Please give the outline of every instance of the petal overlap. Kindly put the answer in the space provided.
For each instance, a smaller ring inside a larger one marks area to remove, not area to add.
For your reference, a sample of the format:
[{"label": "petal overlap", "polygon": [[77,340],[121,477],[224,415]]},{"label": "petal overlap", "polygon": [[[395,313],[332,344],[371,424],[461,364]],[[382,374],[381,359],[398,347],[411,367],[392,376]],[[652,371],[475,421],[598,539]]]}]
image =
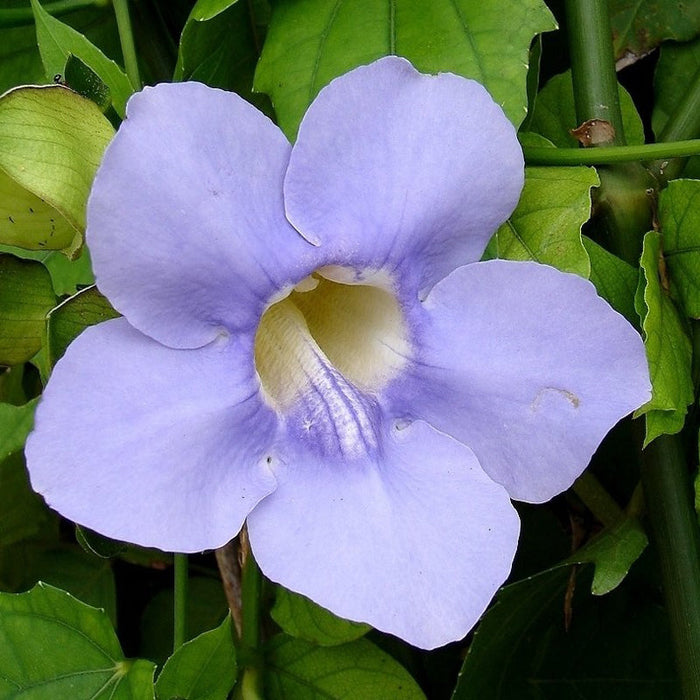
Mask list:
[{"label": "petal overlap", "polygon": [[358,268],[386,269],[397,274],[405,288],[426,290],[456,267],[479,259],[493,231],[512,213],[523,185],[523,158],[512,125],[480,84],[445,72],[436,76],[419,74],[406,59],[387,57],[336,79],[322,90],[303,118],[285,179],[285,201],[288,218],[304,236],[322,246],[337,264],[349,264]]},{"label": "petal overlap", "polygon": [[239,530],[246,516],[260,500],[274,489],[275,481],[267,466],[267,451],[274,440],[277,419],[259,400],[256,378],[243,360],[244,349],[224,340],[198,350],[174,350],[162,346],[132,328],[124,319],[118,319],[87,329],[71,346],[56,366],[36,414],[36,424],[25,448],[33,487],[45,496],[47,503],[72,520],[114,538],[172,551],[197,551],[223,545]]},{"label": "petal overlap", "polygon": [[470,446],[491,478],[504,485],[513,499],[543,503],[570,486],[587,465],[604,435],[623,417],[650,398],[650,388],[645,350],[639,334],[600,298],[589,281],[536,263],[495,260],[461,267],[435,286],[424,305],[421,351],[410,373],[392,388],[395,411],[414,414]]},{"label": "petal overlap", "polygon": [[460,638],[475,623],[510,570],[519,531],[519,520],[504,489],[485,476],[471,450],[419,420],[404,428],[388,427],[380,454],[355,461],[323,461],[293,439],[280,444],[274,470],[279,483],[276,491],[260,503],[247,520],[253,553],[267,577],[307,596],[345,618],[366,622],[422,648],[432,648]]},{"label": "petal overlap", "polygon": [[97,174],[89,200],[87,238],[99,288],[135,328],[172,347],[198,347],[214,339],[219,333],[253,329],[270,298],[314,269],[317,252],[289,225],[283,213],[282,184],[291,146],[273,123],[239,96],[193,83],[148,87],[129,101],[126,119],[117,136],[109,146]]}]

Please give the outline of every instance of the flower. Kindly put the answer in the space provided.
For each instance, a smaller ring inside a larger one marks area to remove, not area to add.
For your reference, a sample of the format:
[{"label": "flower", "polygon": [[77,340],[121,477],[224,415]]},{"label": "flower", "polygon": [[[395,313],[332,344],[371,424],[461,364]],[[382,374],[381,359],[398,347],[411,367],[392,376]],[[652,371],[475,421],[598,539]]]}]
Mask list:
[{"label": "flower", "polygon": [[648,369],[640,336],[581,278],[530,262],[478,261],[491,234],[514,208],[523,183],[523,159],[513,128],[481,85],[454,75],[422,76],[404,59],[389,57],[347,73],[322,90],[305,115],[293,148],[275,125],[236,95],[192,83],[158,85],[131,98],[126,120],[105,154],[89,199],[87,234],[98,286],[124,317],[89,328],[70,346],[48,382],[26,450],[32,484],[62,515],[114,538],[185,553],[220,546],[237,534],[246,519],[253,552],[265,575],[346,618],[365,622],[426,649],[460,638],[473,626],[510,570],[520,526],[510,498],[541,503],[564,489],[580,474],[608,429],[649,397]]}]

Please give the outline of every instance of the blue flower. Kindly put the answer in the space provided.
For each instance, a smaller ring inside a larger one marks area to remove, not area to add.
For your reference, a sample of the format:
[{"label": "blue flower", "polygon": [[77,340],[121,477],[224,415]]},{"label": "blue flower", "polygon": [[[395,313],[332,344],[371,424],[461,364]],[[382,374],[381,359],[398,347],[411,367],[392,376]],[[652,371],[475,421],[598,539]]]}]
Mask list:
[{"label": "blue flower", "polygon": [[135,96],[97,174],[88,207],[88,241],[99,288],[125,317],[87,329],[53,369],[26,451],[33,486],[62,514],[105,535],[161,549],[189,552],[220,546],[237,534],[246,519],[253,553],[267,577],[305,595],[341,616],[366,623],[427,649],[461,638],[474,624],[510,571],[520,526],[510,499],[543,502],[572,484],[610,427],[649,398],[648,370],[641,338],[583,279],[532,262],[478,261],[490,236],[515,207],[523,182],[523,158],[513,128],[481,85],[454,75],[422,76],[406,60],[390,57],[352,71],[324,88],[308,110],[293,148],[274,124],[235,95],[194,83],[156,86]]}]

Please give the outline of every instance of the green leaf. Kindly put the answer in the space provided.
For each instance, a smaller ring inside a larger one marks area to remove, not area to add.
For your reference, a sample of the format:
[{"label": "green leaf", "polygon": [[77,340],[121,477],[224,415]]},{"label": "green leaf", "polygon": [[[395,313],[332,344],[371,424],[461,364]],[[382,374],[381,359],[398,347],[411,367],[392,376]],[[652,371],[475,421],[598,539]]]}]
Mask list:
[{"label": "green leaf", "polygon": [[66,62],[64,78],[65,83],[68,87],[84,97],[94,102],[100,109],[103,113],[107,111],[112,103],[111,93],[108,87],[93,70],[79,59],[71,54]]},{"label": "green leaf", "polygon": [[17,406],[5,403],[0,403],[0,461],[23,447],[27,437],[33,426],[34,414],[38,398],[30,401],[23,405]]},{"label": "green leaf", "polygon": [[648,538],[640,522],[637,517],[624,516],[618,522],[604,530],[570,557],[570,561],[581,563],[589,562],[595,564],[595,570],[591,590],[594,595],[601,595],[606,594],[613,590],[624,580],[632,565],[641,555],[648,543]]},{"label": "green leaf", "polygon": [[75,532],[77,542],[85,552],[103,559],[107,559],[115,556],[125,551],[128,546],[126,543],[111,539],[80,525],[76,525]]},{"label": "green leaf", "polygon": [[[533,113],[528,125],[528,129],[545,137],[558,147],[567,148],[576,147],[578,143],[569,131],[579,126],[576,116],[571,70],[568,70],[551,78],[538,94]],[[645,141],[643,124],[632,99],[628,92],[618,84],[623,125],[626,141],[629,145],[643,144]]]},{"label": "green leaf", "polygon": [[62,303],[51,311],[48,317],[48,349],[51,366],[64,354],[67,347],[80,333],[88,327],[119,316],[104,296],[99,292],[94,285],[82,290]]},{"label": "green leaf", "polygon": [[61,86],[20,87],[0,97],[0,243],[35,249],[66,249],[71,256],[81,247],[84,228],[86,204],[93,178],[105,148],[114,134],[114,129],[94,103]]},{"label": "green leaf", "polygon": [[677,310],[665,289],[666,281],[660,278],[659,267],[661,259],[661,234],[654,232],[645,234],[639,283],[635,299],[635,308],[640,316],[652,385],[652,399],[634,413],[635,417],[646,414],[646,430],[644,446],[660,435],[677,433],[682,428],[688,406],[694,399],[691,371],[692,352],[691,343]]},{"label": "green leaf", "polygon": [[[559,566],[503,588],[479,625],[462,668],[452,700],[511,700],[515,698],[559,699],[578,698],[589,700],[653,700],[676,697],[678,690],[666,614],[658,603],[654,587],[646,582],[636,585],[630,580],[607,596],[595,597],[589,595],[587,581],[581,581],[582,573],[576,577],[574,590],[574,572],[570,566]],[[573,595],[571,607],[565,602]],[[584,570],[583,577],[589,579],[588,572]]]},{"label": "green leaf", "polygon": [[[654,105],[652,113],[652,128],[658,139],[662,132],[669,118],[677,109],[685,98],[688,91],[689,80],[700,70],[700,37],[692,42],[680,43],[669,42],[661,46],[654,79]],[[683,176],[700,179],[700,157],[696,156],[688,159],[687,163],[683,171]]]},{"label": "green leaf", "polygon": [[50,277],[46,269],[37,262],[22,260],[10,255],[0,254],[0,365],[16,365],[28,361],[41,347],[44,336],[46,315],[56,302]]},{"label": "green leaf", "polygon": [[252,93],[253,78],[260,51],[259,45],[264,28],[257,25],[250,3],[236,0],[198,0],[191,12],[182,32],[174,78],[178,81],[187,80],[196,80],[212,86],[234,91],[267,113],[271,113],[271,107],[267,96]]},{"label": "green leaf", "polygon": [[635,311],[634,300],[639,277],[637,269],[608,251],[587,237],[583,236],[583,243],[590,260],[591,269],[590,280],[595,286],[598,292],[613,308],[624,316],[632,325],[639,326],[639,317]]},{"label": "green leaf", "polygon": [[134,89],[126,75],[116,63],[107,57],[81,33],[47,13],[37,0],[31,0],[36,23],[37,39],[46,74],[49,79],[58,74],[64,75],[67,61],[71,55],[75,56],[93,71],[109,87],[115,111],[124,118],[126,102]]},{"label": "green leaf", "polygon": [[339,618],[302,595],[297,594],[277,586],[275,602],[270,615],[286,634],[322,646],[332,646],[346,643],[362,637],[371,629],[369,625],[353,622]]},{"label": "green leaf", "polygon": [[[187,629],[192,638],[219,625],[228,613],[228,605],[219,579],[192,576],[188,584]],[[141,654],[161,664],[171,655],[173,647],[173,626],[172,622],[173,600],[172,588],[158,592],[151,600],[145,610],[141,623]]]},{"label": "green leaf", "polygon": [[529,167],[526,171],[525,184],[519,203],[511,216],[497,231],[490,250],[496,257],[517,260],[531,260],[552,265],[564,271],[572,272],[587,278],[590,272],[590,263],[581,239],[581,228],[590,216],[591,200],[591,188],[597,186],[599,182],[595,169],[583,167],[563,167],[559,168]]},{"label": "green leaf", "polygon": [[235,684],[237,675],[236,652],[233,641],[231,619],[229,615],[220,626],[215,629],[202,634],[181,646],[167,661],[156,682],[156,693],[159,700],[226,700],[229,692]]},{"label": "green leaf", "polygon": [[687,2],[648,0],[610,0],[609,9],[613,33],[615,57],[623,60],[625,66],[650,52],[664,40],[684,41],[694,38],[700,31],[700,5],[696,2]]},{"label": "green leaf", "polygon": [[0,547],[4,547],[23,540],[39,532],[41,528],[46,522],[48,517],[47,510],[42,501],[31,489],[22,453],[18,452],[0,461]]},{"label": "green leaf", "polygon": [[112,622],[116,624],[117,611],[116,604],[116,589],[114,577],[110,562],[87,553],[76,545],[60,545],[42,548],[34,560],[30,572],[32,585],[40,580],[68,592],[82,602],[105,611]]},{"label": "green leaf", "polygon": [[700,180],[673,180],[668,183],[668,187],[660,194],[658,216],[663,237],[663,251],[673,296],[677,299],[687,315],[695,319],[700,318]]},{"label": "green leaf", "polygon": [[284,635],[279,635],[270,641],[265,651],[265,688],[268,700],[307,700],[311,698],[338,699],[397,700],[425,698],[423,693],[410,675],[390,656],[365,639],[360,639],[340,646],[322,647]]},{"label": "green leaf", "polygon": [[0,253],[10,253],[16,257],[40,262],[47,268],[51,277],[55,294],[60,297],[75,294],[79,289],[94,284],[94,278],[91,267],[91,261],[87,247],[83,247],[78,257],[72,260],[59,251],[34,251],[0,244]]},{"label": "green leaf", "polygon": [[0,594],[0,617],[3,621],[0,631],[0,696],[53,700],[57,698],[85,698],[119,700],[150,700],[153,696],[153,664],[144,660],[129,661],[124,658],[116,636],[107,616],[102,612],[84,604],[62,591],[45,584],[40,584],[25,594]]},{"label": "green leaf", "polygon": [[268,93],[271,98],[281,127],[292,141],[304,112],[317,93],[334,78],[357,66],[390,54],[401,55],[410,60],[418,70],[428,73],[448,71],[478,80],[484,85],[516,126],[525,118],[527,105],[526,82],[530,42],[536,34],[557,28],[552,15],[541,0],[484,0],[476,4],[470,0],[397,0],[388,3],[384,0],[283,0],[275,4],[271,22],[255,77],[254,89]]}]

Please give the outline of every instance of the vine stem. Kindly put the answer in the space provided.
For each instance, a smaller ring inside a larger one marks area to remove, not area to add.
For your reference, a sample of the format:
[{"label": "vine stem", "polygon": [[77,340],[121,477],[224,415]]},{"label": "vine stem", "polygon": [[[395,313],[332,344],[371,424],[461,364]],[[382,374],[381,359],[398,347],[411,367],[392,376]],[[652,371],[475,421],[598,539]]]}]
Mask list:
[{"label": "vine stem", "polygon": [[690,486],[683,453],[678,436],[662,435],[652,442],[642,453],[642,478],[649,517],[652,527],[652,538],[656,546],[667,608],[671,625],[672,638],[683,695],[687,700],[700,699],[700,551],[697,520],[690,497]]},{"label": "vine stem", "polygon": [[568,165],[601,165],[640,161],[649,161],[655,159],[666,160],[674,158],[700,155],[700,139],[692,139],[683,141],[627,146],[610,146],[603,149],[597,148],[583,148],[522,147],[527,165],[543,165],[547,166]]},{"label": "vine stem", "polygon": [[241,612],[240,657],[242,668],[242,674],[240,680],[240,692],[242,700],[260,700],[264,697],[263,690],[262,663],[260,651],[261,636],[260,631],[260,602],[262,586],[262,575],[252,554],[246,526],[244,526],[239,535],[240,549],[241,581]]},{"label": "vine stem", "polygon": [[175,651],[184,644],[187,639],[187,615],[188,563],[188,558],[186,554],[175,553],[174,556],[174,623],[173,650]]},{"label": "vine stem", "polygon": [[135,90],[140,90],[142,86],[139,71],[135,46],[128,5],[128,0],[112,0],[125,66],[126,74]]}]

